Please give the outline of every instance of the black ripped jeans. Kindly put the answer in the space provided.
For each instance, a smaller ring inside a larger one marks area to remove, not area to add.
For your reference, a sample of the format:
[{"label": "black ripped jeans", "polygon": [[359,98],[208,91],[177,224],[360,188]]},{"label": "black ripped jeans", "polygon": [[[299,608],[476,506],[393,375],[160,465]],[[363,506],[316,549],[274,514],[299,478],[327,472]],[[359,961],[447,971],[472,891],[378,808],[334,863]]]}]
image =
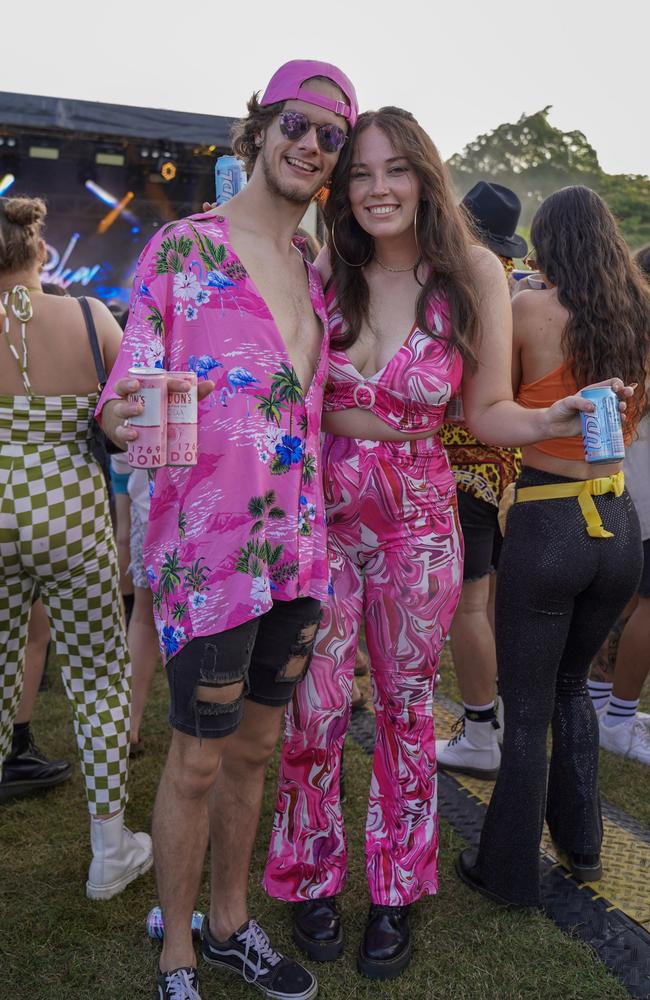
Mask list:
[{"label": "black ripped jeans", "polygon": [[[226,631],[193,639],[177,654],[168,660],[166,666],[171,698],[169,720],[172,727],[186,734],[209,739],[227,736],[236,730],[241,722],[244,696],[259,703],[274,706],[286,705],[291,699],[296,685],[304,675],[311,659],[315,637],[321,617],[321,606],[318,600],[308,597],[287,601],[274,601],[271,609],[263,615]],[[225,703],[197,698],[197,688],[224,687],[241,683],[244,687],[242,694]]]},{"label": "black ripped jeans", "polygon": [[[500,694],[504,703],[505,720],[502,764],[483,828],[479,856],[480,875],[486,887],[516,905],[539,904],[539,847],[545,814],[554,842],[568,852],[599,853],[602,835],[598,781],[599,736],[597,718],[585,684],[591,661],[638,585],[642,566],[642,548],[638,518],[628,492],[617,498],[613,493],[593,498],[606,529],[614,533],[612,538],[590,538],[576,497],[514,504],[509,513],[497,580],[496,603],[496,640]],[[570,481],[525,466],[516,486],[520,487]],[[546,743],[549,724],[552,730],[552,754],[548,769]]]}]

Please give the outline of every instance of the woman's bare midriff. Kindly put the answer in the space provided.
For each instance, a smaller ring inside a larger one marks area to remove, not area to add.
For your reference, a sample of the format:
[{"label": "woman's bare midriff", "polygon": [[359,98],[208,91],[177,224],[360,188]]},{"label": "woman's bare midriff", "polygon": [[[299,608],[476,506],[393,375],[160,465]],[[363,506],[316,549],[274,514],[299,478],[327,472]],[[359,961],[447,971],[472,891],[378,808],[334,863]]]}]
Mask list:
[{"label": "woman's bare midriff", "polygon": [[367,440],[390,441],[399,441],[429,438],[438,432],[428,429],[418,433],[403,433],[389,426],[372,412],[357,408],[347,409],[323,414],[322,427],[324,432],[339,436]]},{"label": "woman's bare midriff", "polygon": [[533,445],[522,447],[522,460],[523,464],[549,473],[579,480],[591,479],[610,476],[615,474],[621,470],[623,462],[603,463],[589,463],[581,461],[562,459],[546,454]]}]

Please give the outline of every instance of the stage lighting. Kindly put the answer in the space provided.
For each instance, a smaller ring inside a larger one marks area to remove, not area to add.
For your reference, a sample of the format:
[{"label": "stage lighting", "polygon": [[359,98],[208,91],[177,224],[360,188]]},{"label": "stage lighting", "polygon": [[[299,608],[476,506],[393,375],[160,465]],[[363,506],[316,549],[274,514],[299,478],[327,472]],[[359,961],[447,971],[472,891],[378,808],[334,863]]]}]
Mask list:
[{"label": "stage lighting", "polygon": [[125,163],[125,157],[123,154],[109,151],[98,151],[95,156],[95,163],[98,165],[123,167]]},{"label": "stage lighting", "polygon": [[[126,206],[134,197],[134,193],[129,190],[115,206],[104,218],[99,225],[97,231],[98,235],[103,235],[113,224],[119,216],[123,213]],[[130,216],[130,212],[124,214]]]},{"label": "stage lighting", "polygon": [[93,180],[87,179],[84,185],[86,189],[106,204],[115,207],[118,203],[118,198],[99,186]]},{"label": "stage lighting", "polygon": [[174,180],[178,171],[175,163],[169,159],[160,164],[160,173],[164,181],[168,182]]},{"label": "stage lighting", "polygon": [[29,156],[32,158],[51,160],[58,160],[59,156],[59,150],[57,147],[47,146],[29,146]]},{"label": "stage lighting", "polygon": [[11,173],[6,173],[0,180],[0,196],[5,194],[9,189],[15,181],[15,176]]}]

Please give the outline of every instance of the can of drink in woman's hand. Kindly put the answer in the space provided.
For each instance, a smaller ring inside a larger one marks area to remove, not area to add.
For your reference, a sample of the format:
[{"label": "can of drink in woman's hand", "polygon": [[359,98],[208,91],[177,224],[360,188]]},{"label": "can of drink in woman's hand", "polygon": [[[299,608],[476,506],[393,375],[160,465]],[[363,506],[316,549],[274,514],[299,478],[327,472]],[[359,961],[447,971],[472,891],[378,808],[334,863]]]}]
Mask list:
[{"label": "can of drink in woman's hand", "polygon": [[[146,928],[148,937],[159,940],[164,939],[164,923],[161,907],[157,906],[150,910],[146,920]],[[192,914],[191,926],[192,936],[196,939],[200,938],[204,917],[203,913],[195,910]]]},{"label": "can of drink in woman's hand", "polygon": [[625,450],[618,396],[609,386],[582,390],[580,395],[593,403],[596,409],[591,413],[581,412],[582,434],[586,461],[593,464],[620,461],[625,457]]},{"label": "can of drink in woman's hand", "polygon": [[173,371],[168,373],[168,378],[183,380],[191,384],[189,390],[182,392],[168,389],[167,410],[167,466],[194,466],[197,462],[197,427],[198,413],[197,374],[192,371]]},{"label": "can of drink in woman's hand", "polygon": [[141,414],[129,418],[129,424],[138,430],[138,438],[134,441],[129,441],[127,453],[129,466],[141,468],[157,468],[166,465],[167,418],[167,373],[159,368],[129,368],[129,376],[138,380],[141,387],[128,395],[128,402],[141,402],[145,407]]}]

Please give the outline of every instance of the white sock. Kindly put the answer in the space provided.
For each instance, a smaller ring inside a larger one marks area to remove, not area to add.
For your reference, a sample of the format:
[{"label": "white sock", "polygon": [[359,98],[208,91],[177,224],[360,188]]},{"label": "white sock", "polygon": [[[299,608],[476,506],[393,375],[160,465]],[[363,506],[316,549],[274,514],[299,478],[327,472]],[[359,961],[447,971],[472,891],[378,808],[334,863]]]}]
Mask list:
[{"label": "white sock", "polygon": [[624,700],[612,695],[611,694],[607,711],[603,718],[604,725],[608,727],[613,727],[623,722],[634,718],[639,704],[640,699],[632,700]]},{"label": "white sock", "polygon": [[492,701],[484,705],[473,705],[463,702],[463,706],[465,711],[465,715],[472,721],[485,722],[492,722],[495,717],[496,702]]},{"label": "white sock", "polygon": [[610,697],[613,687],[613,682],[606,682],[587,680],[587,687],[594,706],[597,711],[606,705]]}]

